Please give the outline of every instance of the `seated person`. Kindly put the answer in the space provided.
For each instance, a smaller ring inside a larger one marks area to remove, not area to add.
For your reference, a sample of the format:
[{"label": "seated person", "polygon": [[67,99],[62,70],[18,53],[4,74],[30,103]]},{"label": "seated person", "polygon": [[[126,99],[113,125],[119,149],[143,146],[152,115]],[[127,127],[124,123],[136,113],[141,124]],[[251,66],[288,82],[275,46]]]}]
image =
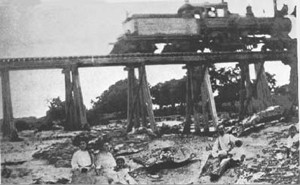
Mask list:
[{"label": "seated person", "polygon": [[112,171],[113,171],[115,166],[117,165],[115,160],[111,152],[110,151],[110,144],[108,143],[104,143],[103,147],[100,151],[96,156],[95,158],[95,162],[96,172],[99,173],[101,169],[102,170],[105,172]]},{"label": "seated person", "polygon": [[116,173],[116,178],[114,180],[115,183],[118,184],[137,184],[137,182],[129,175],[130,169],[130,167],[129,166],[125,164],[125,158],[123,157],[118,157],[116,160],[117,166],[115,166],[114,170]]},{"label": "seated person", "polygon": [[71,161],[72,170],[73,172],[78,171],[84,173],[90,171],[90,170],[93,165],[93,157],[89,152],[87,149],[88,142],[87,139],[82,138],[79,146],[80,150],[76,151],[73,155]]},{"label": "seated person", "polygon": [[87,149],[88,142],[87,139],[81,137],[79,146],[80,150],[76,151],[73,155],[71,161],[72,170],[73,174],[72,173],[72,178],[71,182],[75,184],[92,184],[94,183],[94,179],[92,176],[92,175],[94,171],[91,170],[93,166],[93,155],[91,155]]},{"label": "seated person", "polygon": [[114,171],[117,171],[128,168],[129,170],[130,167],[129,166],[125,164],[125,158],[123,157],[118,157],[116,160],[116,164],[118,164],[114,167]]},{"label": "seated person", "polygon": [[289,158],[291,153],[292,153],[292,154],[298,150],[299,150],[299,134],[295,125],[294,125],[289,128],[289,137],[287,139],[286,148],[287,158]]},{"label": "seated person", "polygon": [[211,154],[213,158],[218,158],[221,160],[228,157],[228,153],[234,146],[235,141],[239,139],[235,137],[231,134],[229,134],[225,133],[225,131],[223,125],[219,125],[217,128],[218,135],[219,135],[214,144],[212,150]]},{"label": "seated person", "polygon": [[211,175],[211,181],[217,181],[228,168],[228,166],[232,166],[234,161],[231,159],[232,155],[231,153],[230,155],[231,150],[235,147],[235,144],[242,145],[241,141],[239,142],[235,142],[239,140],[231,134],[226,134],[223,125],[218,125],[217,129],[219,136],[216,140],[213,146],[212,150],[211,155],[214,159],[213,163],[214,167],[213,171]]},{"label": "seated person", "polygon": [[241,140],[236,140],[235,142],[235,146],[229,153],[230,158],[231,158],[236,165],[240,165],[244,160],[246,156],[246,155],[245,151],[243,147],[241,147],[243,143]]},{"label": "seated person", "polygon": [[97,184],[111,184],[114,180],[116,178],[115,176],[114,167],[116,166],[116,162],[113,156],[110,151],[110,144],[108,143],[104,143],[99,153],[96,154],[95,159],[95,163],[96,173],[97,177],[96,178]]}]

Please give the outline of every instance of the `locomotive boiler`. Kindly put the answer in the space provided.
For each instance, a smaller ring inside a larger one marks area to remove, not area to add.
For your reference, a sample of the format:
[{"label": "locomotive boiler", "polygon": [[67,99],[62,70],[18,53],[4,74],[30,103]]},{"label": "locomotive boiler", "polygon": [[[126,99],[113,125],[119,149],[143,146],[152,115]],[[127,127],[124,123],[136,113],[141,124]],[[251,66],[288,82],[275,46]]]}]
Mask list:
[{"label": "locomotive boiler", "polygon": [[290,38],[288,35],[291,29],[291,21],[284,17],[287,13],[287,8],[286,4],[280,11],[277,11],[274,17],[255,17],[250,6],[246,7],[246,15],[242,16],[230,13],[227,2],[223,2],[216,4],[192,4],[186,3],[178,9],[177,14],[135,14],[127,18],[123,23],[123,28],[125,33],[121,36],[115,44],[111,52],[112,54],[127,53],[153,53],[156,49],[157,44],[164,44],[163,52],[202,52],[206,49],[213,51],[227,51],[250,50],[257,47],[259,44],[263,44],[262,50],[284,50],[289,49]]}]

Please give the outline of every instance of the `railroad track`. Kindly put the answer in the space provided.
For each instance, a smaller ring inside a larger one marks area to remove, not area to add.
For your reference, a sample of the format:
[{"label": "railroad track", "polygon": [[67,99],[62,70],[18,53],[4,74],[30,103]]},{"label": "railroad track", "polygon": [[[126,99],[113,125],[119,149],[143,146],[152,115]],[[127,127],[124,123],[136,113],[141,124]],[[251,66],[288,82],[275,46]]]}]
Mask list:
[{"label": "railroad track", "polygon": [[18,69],[51,68],[63,68],[67,66],[73,65],[77,65],[79,67],[108,66],[119,66],[138,65],[142,64],[149,65],[181,64],[192,64],[236,62],[245,62],[254,63],[264,61],[286,61],[290,59],[296,55],[292,52],[286,51],[281,51],[273,52],[270,51],[266,52],[225,52],[203,53],[190,53],[186,52],[182,53],[164,53],[160,54],[146,53],[118,54],[109,55],[83,56],[75,56],[53,57],[43,57],[21,58],[4,58],[0,59],[0,69],[6,68],[7,69]]}]

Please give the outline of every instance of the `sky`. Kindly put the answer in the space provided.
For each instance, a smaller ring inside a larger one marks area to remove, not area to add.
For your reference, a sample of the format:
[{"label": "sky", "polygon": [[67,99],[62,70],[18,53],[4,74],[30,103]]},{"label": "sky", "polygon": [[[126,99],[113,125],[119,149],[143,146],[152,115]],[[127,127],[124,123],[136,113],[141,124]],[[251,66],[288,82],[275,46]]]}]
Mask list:
[{"label": "sky", "polygon": [[[112,48],[112,45],[123,32],[122,27],[122,22],[126,19],[126,14],[143,13],[176,13],[178,8],[185,2],[182,0],[81,0],[0,0],[0,58],[21,57],[38,57],[92,55],[104,55],[109,53]],[[64,77],[60,69],[51,69],[47,70],[36,70],[10,71],[11,91],[14,117],[34,116],[39,117],[44,116],[50,99],[59,97],[63,100],[65,99],[64,84]],[[122,69],[125,67],[97,67],[93,68],[80,68],[79,70],[84,102],[87,108],[91,108],[91,100],[98,96],[111,85],[118,81],[127,77],[127,73]],[[245,16],[246,5],[251,5],[256,16],[273,16],[273,0],[225,0],[229,5],[229,10],[233,13],[238,13]],[[148,82],[152,85],[169,80],[182,78],[186,71],[182,69],[182,65],[166,65],[162,66],[146,66]],[[266,71],[275,74],[279,85],[281,85],[289,83],[289,67],[284,65],[279,62],[265,64]],[[293,5],[298,1],[294,0],[278,0],[278,7],[284,2]],[[0,99],[0,118],[2,118],[2,99]],[[191,3],[199,3],[204,1],[198,0],[190,0]],[[215,0],[212,2],[219,2],[222,0]]]}]

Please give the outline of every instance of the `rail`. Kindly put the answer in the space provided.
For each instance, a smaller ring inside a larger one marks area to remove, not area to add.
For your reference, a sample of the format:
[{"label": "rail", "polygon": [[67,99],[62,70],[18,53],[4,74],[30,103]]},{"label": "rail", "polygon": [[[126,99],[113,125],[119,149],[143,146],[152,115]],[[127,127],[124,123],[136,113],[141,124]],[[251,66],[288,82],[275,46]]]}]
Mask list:
[{"label": "rail", "polygon": [[291,52],[287,51],[281,51],[273,52],[269,51],[267,52],[225,52],[203,53],[169,53],[155,54],[149,53],[125,54],[109,55],[87,56],[77,56],[55,57],[46,57],[24,58],[4,58],[0,59],[0,69],[18,70],[25,69],[36,69],[59,68],[63,68],[72,65],[76,65],[79,67],[113,66],[119,66],[138,65],[142,64],[149,65],[158,65],[181,64],[196,64],[215,63],[238,62],[245,62],[254,63],[264,61],[287,61],[295,55]]}]

